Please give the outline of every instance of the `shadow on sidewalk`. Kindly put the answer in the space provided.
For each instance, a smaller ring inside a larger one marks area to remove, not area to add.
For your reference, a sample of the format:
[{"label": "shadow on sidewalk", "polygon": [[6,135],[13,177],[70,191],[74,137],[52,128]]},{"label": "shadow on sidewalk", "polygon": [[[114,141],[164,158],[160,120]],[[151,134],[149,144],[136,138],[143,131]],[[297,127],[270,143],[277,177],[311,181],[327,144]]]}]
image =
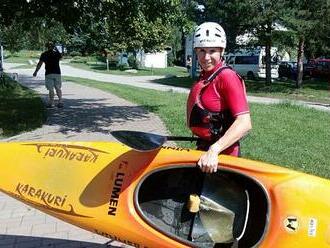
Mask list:
[{"label": "shadow on sidewalk", "polygon": [[60,132],[64,133],[73,131],[78,133],[83,131],[92,132],[108,133],[111,126],[124,124],[130,121],[143,121],[143,119],[147,120],[151,117],[149,113],[143,106],[112,106],[104,102],[109,99],[98,99],[64,99],[64,108],[60,109],[56,107],[48,110],[48,117],[46,123],[48,125],[57,125],[61,126]]},{"label": "shadow on sidewalk", "polygon": [[[157,109],[160,106],[135,106],[123,100],[118,101],[116,96],[112,97],[109,92],[109,97],[105,97],[103,93],[100,97],[88,90],[88,87],[82,86],[83,90],[79,92],[76,91],[80,88],[68,89],[63,89],[64,108],[60,109],[56,107],[47,110],[47,120],[45,124],[51,126],[55,125],[60,127],[59,132],[63,134],[67,134],[73,132],[79,133],[82,132],[97,132],[107,134],[115,126],[119,126],[131,122],[133,126],[135,121],[142,122],[150,120],[150,115],[149,111]],[[20,74],[19,77],[21,83],[27,87],[38,92],[45,103],[48,93],[45,87],[43,77],[38,77],[36,78],[28,75]],[[55,97],[55,102],[56,104],[57,97]]]},{"label": "shadow on sidewalk", "polygon": [[69,240],[55,238],[35,237],[31,236],[13,235],[0,235],[0,247],[4,247],[27,248],[48,248],[50,247],[55,248],[59,247],[64,248],[64,247],[77,248],[117,248],[123,246],[112,246],[110,241],[105,244],[102,244],[89,242]]}]

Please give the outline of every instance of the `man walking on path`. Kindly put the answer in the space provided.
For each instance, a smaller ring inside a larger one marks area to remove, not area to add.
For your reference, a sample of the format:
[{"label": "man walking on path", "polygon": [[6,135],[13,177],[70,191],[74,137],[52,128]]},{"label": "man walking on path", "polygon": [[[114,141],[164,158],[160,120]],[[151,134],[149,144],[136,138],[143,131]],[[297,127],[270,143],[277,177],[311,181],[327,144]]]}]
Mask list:
[{"label": "man walking on path", "polygon": [[40,57],[39,61],[33,74],[34,77],[36,77],[38,72],[40,69],[43,63],[45,63],[45,85],[49,93],[49,99],[47,104],[47,108],[52,108],[54,105],[54,88],[59,99],[58,102],[57,107],[61,108],[63,107],[61,86],[62,86],[61,76],[61,72],[59,62],[62,57],[62,55],[51,41],[46,44],[48,50],[42,53]]}]

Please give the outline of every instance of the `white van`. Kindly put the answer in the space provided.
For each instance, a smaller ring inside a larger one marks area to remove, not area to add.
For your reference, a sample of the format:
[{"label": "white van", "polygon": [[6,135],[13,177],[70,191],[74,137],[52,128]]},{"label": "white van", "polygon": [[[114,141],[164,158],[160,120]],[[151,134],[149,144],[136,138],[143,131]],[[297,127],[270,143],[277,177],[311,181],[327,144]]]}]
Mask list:
[{"label": "white van", "polygon": [[[227,64],[237,71],[241,76],[251,79],[256,78],[266,78],[265,48],[258,47],[253,49],[241,49],[237,50],[233,53],[229,53],[225,55],[225,59]],[[277,48],[272,46],[271,51],[271,78],[277,78],[279,77],[278,73],[278,69]]]}]

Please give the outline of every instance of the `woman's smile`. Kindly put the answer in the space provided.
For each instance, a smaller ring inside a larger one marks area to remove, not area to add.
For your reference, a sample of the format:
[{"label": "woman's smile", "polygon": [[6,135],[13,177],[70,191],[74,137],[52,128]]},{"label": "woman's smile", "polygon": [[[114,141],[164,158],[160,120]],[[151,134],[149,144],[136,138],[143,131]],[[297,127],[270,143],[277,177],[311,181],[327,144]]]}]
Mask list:
[{"label": "woman's smile", "polygon": [[204,71],[210,71],[220,62],[221,58],[221,56],[222,48],[196,48],[197,57],[200,65]]}]

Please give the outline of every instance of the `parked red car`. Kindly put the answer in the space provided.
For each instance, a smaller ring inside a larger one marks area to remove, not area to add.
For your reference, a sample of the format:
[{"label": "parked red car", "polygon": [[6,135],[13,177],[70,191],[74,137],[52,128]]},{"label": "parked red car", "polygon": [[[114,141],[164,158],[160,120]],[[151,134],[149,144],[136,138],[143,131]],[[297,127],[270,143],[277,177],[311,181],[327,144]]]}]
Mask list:
[{"label": "parked red car", "polygon": [[309,62],[310,70],[309,68],[309,73],[311,77],[324,78],[330,78],[330,59],[314,59],[316,60],[312,60]]}]

